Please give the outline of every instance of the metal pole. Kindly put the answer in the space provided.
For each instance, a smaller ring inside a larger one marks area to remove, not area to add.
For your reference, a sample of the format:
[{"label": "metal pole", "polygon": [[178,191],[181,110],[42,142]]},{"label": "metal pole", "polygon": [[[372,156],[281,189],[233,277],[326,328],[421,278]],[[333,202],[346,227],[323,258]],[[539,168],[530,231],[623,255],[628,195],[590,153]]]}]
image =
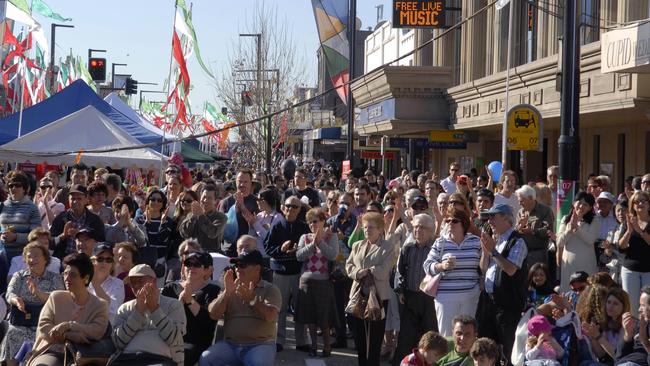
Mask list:
[{"label": "metal pole", "polygon": [[49,85],[50,93],[53,93],[54,87],[54,73],[55,51],[55,38],[56,24],[52,23],[51,26],[51,35],[50,56],[50,68],[51,76]]},{"label": "metal pole", "polygon": [[557,223],[559,226],[560,219],[570,211],[577,181],[579,177],[579,161],[580,157],[579,138],[579,93],[580,61],[579,34],[578,30],[579,24],[577,20],[578,14],[575,2],[571,1],[565,1],[564,32],[562,43],[562,82],[561,105],[561,134],[558,141],[559,155],[559,175],[557,202],[558,208]]},{"label": "metal pole", "polygon": [[[166,139],[166,127],[164,124],[162,127],[163,134],[162,137],[162,142],[160,154],[161,154],[160,159],[159,187],[163,187],[164,167],[164,150],[167,145],[164,143]],[[173,54],[173,49],[170,53],[170,57],[168,77],[168,86],[167,95],[169,96],[171,92],[171,86],[174,81],[172,79]],[[175,32],[176,16],[177,7],[178,5],[176,0],[174,10],[174,20],[172,30],[172,32]],[[166,124],[166,116],[164,121]]]},{"label": "metal pole", "polygon": [[[349,79],[352,80],[355,76],[354,70],[355,66],[355,54],[356,32],[356,0],[350,0],[349,5],[348,33],[349,49]],[[347,148],[346,150],[347,158],[350,162],[350,169],[354,169],[353,154],[354,117],[354,103],[350,86],[348,85],[343,88],[347,88],[348,93],[347,96],[348,129],[347,134]]]},{"label": "metal pole", "polygon": [[[509,19],[508,30],[507,53],[506,79],[505,94],[505,110],[502,129],[502,155],[501,159],[502,165],[502,172],[507,169],[507,136],[508,118],[507,118],[510,106],[509,105],[509,95],[510,73],[511,61],[512,39],[512,33],[514,13],[514,4],[516,0],[511,0],[509,4]],[[495,179],[500,180],[500,177],[494,177]]]}]

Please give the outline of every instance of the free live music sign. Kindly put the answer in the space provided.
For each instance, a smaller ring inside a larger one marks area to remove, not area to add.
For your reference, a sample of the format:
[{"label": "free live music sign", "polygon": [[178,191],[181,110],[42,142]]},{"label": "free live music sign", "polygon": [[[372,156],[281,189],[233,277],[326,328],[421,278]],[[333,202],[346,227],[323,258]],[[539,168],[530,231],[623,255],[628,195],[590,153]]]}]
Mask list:
[{"label": "free live music sign", "polygon": [[423,0],[401,1],[393,0],[393,19],[392,26],[395,28],[441,28],[445,26],[445,6],[444,1],[440,0],[436,1],[428,0]]}]

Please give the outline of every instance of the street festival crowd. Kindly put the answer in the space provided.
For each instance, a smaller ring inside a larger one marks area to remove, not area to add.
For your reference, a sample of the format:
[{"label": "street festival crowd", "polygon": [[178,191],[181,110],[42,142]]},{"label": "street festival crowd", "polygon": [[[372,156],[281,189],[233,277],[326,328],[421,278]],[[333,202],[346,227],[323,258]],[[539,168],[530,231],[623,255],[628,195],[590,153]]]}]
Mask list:
[{"label": "street festival crowd", "polygon": [[334,348],[356,349],[359,365],[415,365],[460,366],[525,365],[535,366],[602,365],[648,366],[650,305],[650,174],[628,177],[622,192],[612,192],[610,177],[594,174],[579,186],[569,213],[556,222],[558,167],[552,165],[538,181],[520,183],[517,173],[507,170],[495,176],[491,170],[460,172],[460,164],[450,163],[448,176],[441,179],[429,172],[405,171],[392,179],[372,170],[356,170],[343,179],[335,164],[288,159],[270,176],[235,164],[216,166],[206,171],[170,164],[165,170],[163,187],[126,188],[120,175],[78,163],[63,172],[49,171],[39,180],[21,171],[8,171],[0,180],[1,271],[2,311],[0,360],[8,365],[108,364],[113,365],[271,365],[287,345],[287,317],[294,319],[296,349],[311,357],[329,357]]}]

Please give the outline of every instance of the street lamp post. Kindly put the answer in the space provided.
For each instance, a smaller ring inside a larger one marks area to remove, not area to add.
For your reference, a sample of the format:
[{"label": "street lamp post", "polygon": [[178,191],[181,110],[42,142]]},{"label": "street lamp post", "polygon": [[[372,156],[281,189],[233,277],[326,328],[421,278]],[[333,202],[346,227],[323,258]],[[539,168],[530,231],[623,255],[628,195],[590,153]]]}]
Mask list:
[{"label": "street lamp post", "polygon": [[51,35],[50,58],[50,69],[51,75],[49,89],[53,94],[54,86],[54,82],[55,78],[54,73],[55,51],[55,41],[56,27],[70,28],[74,28],[74,25],[57,24],[53,23],[51,25]]},{"label": "street lamp post", "polygon": [[115,67],[118,66],[127,66],[127,64],[123,63],[112,63],[111,74],[111,88],[115,89]]}]

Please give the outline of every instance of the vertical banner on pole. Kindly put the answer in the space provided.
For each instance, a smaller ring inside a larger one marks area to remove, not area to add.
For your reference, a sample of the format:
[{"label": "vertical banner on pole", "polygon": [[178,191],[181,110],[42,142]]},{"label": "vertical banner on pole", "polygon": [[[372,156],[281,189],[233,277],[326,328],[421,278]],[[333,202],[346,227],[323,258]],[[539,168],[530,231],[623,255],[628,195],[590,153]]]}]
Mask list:
[{"label": "vertical banner on pole", "polygon": [[557,200],[556,204],[557,210],[556,225],[555,232],[558,232],[561,222],[562,218],[570,213],[572,205],[574,200],[575,194],[575,186],[576,182],[572,180],[567,180],[559,179],[558,184]]}]

